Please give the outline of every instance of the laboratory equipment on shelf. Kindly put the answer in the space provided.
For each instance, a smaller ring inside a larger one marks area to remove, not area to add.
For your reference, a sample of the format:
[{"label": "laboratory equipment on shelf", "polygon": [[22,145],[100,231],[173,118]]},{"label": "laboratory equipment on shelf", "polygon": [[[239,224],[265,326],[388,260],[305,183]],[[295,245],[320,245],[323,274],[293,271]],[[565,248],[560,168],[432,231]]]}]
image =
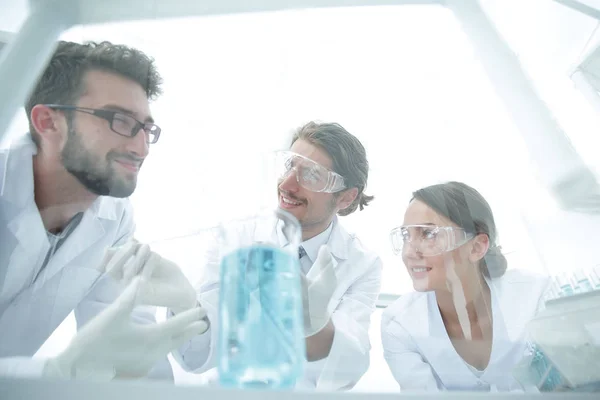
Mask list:
[{"label": "laboratory equipment on shelf", "polygon": [[543,311],[531,321],[528,327],[532,341],[530,348],[530,379],[540,391],[600,391],[600,290],[592,287],[591,272],[577,271],[572,275],[564,275],[557,280],[557,297],[547,300]]}]

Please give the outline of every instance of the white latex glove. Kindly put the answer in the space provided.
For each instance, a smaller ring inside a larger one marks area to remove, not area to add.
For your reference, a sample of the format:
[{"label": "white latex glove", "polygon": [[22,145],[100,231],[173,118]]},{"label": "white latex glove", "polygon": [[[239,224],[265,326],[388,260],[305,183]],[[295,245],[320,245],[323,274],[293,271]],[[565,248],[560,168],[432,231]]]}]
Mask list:
[{"label": "white latex glove", "polygon": [[158,361],[193,337],[207,330],[206,323],[200,319],[204,317],[202,308],[194,308],[173,317],[159,324],[137,324],[132,321],[131,312],[138,303],[136,296],[143,282],[141,278],[135,278],[115,301],[87,324],[77,334],[66,349],[58,356],[47,360],[44,371],[44,376],[52,378],[77,378],[101,380],[109,380],[115,377],[132,378],[145,376]]},{"label": "white latex glove", "polygon": [[165,307],[170,308],[175,314],[197,306],[196,291],[176,264],[151,251],[148,245],[139,243],[135,240],[131,240],[123,246],[109,249],[100,268],[114,279],[126,286],[133,278],[139,275],[143,277],[144,284],[139,288],[138,299],[141,304]]},{"label": "white latex glove", "polygon": [[327,325],[331,316],[328,310],[328,305],[332,297],[337,285],[337,280],[334,268],[336,263],[326,245],[323,245],[319,250],[317,258],[306,276],[301,274],[303,297],[304,312],[305,332],[305,337],[311,336],[317,333]]}]

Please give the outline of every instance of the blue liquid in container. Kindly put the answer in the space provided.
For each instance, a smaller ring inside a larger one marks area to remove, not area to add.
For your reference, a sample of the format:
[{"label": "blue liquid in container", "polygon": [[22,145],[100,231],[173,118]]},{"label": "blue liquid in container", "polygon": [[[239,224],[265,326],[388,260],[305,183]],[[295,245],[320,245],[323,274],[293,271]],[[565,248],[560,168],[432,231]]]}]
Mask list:
[{"label": "blue liquid in container", "polygon": [[221,283],[219,313],[218,367],[220,385],[226,387],[249,388],[292,388],[303,373],[305,361],[305,345],[299,265],[297,258],[279,248],[265,245],[256,245],[236,250],[228,254],[222,259],[220,272]]},{"label": "blue liquid in container", "polygon": [[559,286],[560,290],[560,297],[565,297],[572,296],[575,292],[575,290],[571,283],[570,276],[565,274],[556,277],[556,280]]},{"label": "blue liquid in container", "polygon": [[577,283],[577,285],[579,289],[579,293],[583,293],[588,292],[593,290],[592,282],[590,280],[588,276],[585,271],[581,270],[579,270],[574,273],[574,277]]},{"label": "blue liquid in container", "polygon": [[566,386],[566,383],[558,371],[541,350],[535,347],[534,354],[531,364],[531,368],[533,369],[534,377],[536,380],[536,385],[541,392],[549,392]]}]

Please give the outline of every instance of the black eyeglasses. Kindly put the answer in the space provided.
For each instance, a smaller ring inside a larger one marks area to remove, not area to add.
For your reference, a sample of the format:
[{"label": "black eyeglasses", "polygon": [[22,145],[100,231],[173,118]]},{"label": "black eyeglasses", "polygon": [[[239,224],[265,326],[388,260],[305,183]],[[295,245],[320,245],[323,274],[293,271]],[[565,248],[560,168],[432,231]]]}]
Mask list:
[{"label": "black eyeglasses", "polygon": [[98,117],[104,119],[109,122],[112,131],[120,135],[128,137],[135,137],[142,128],[147,136],[147,141],[149,144],[153,144],[157,142],[159,138],[161,130],[158,126],[152,123],[147,123],[139,121],[132,116],[119,111],[87,108],[65,105],[49,104],[45,104],[45,106],[54,109],[75,111],[87,113]]}]

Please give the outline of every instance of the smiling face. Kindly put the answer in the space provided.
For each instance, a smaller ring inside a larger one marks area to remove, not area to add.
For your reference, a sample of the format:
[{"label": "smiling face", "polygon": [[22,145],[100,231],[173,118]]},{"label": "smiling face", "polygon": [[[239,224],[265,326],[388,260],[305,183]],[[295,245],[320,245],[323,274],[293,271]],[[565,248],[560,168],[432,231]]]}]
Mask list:
[{"label": "smiling face", "polygon": [[[403,226],[418,225],[431,226],[432,231],[437,227],[450,227],[455,229],[444,230],[445,234],[456,236],[451,239],[459,246],[448,251],[442,251],[438,254],[432,255],[424,255],[421,248],[414,242],[405,243],[402,250],[402,259],[413,282],[414,289],[418,291],[427,291],[446,290],[452,279],[470,279],[471,275],[479,274],[478,262],[483,256],[481,244],[485,241],[485,250],[487,250],[487,235],[476,235],[473,239],[468,239],[458,225],[436,212],[426,204],[418,200],[413,200],[409,205],[404,216]],[[416,240],[425,240],[429,232],[426,227],[417,229],[420,236]],[[445,249],[448,239],[442,239],[439,248]]]},{"label": "smiling face", "polygon": [[[87,113],[73,111],[67,121],[66,139],[61,150],[61,161],[65,169],[74,176],[85,187],[91,192],[98,195],[107,195],[115,197],[129,197],[135,189],[139,170],[149,150],[147,139],[143,131],[132,137],[122,136],[111,130],[109,121]],[[87,108],[117,110],[130,115],[141,121],[151,121],[148,101],[144,89],[137,83],[116,74],[91,69],[84,77],[85,90],[75,106]]]},{"label": "smiling face", "polygon": [[[304,188],[298,182],[295,173],[292,172],[283,178],[278,184],[279,207],[293,214],[299,221],[303,229],[303,237],[305,231],[317,234],[325,230],[334,217],[340,206],[338,203],[341,197],[331,193],[318,192],[314,192]],[[323,150],[304,140],[301,139],[294,142],[290,151],[308,158],[328,169],[331,170],[332,166],[332,161],[328,154]]]}]

